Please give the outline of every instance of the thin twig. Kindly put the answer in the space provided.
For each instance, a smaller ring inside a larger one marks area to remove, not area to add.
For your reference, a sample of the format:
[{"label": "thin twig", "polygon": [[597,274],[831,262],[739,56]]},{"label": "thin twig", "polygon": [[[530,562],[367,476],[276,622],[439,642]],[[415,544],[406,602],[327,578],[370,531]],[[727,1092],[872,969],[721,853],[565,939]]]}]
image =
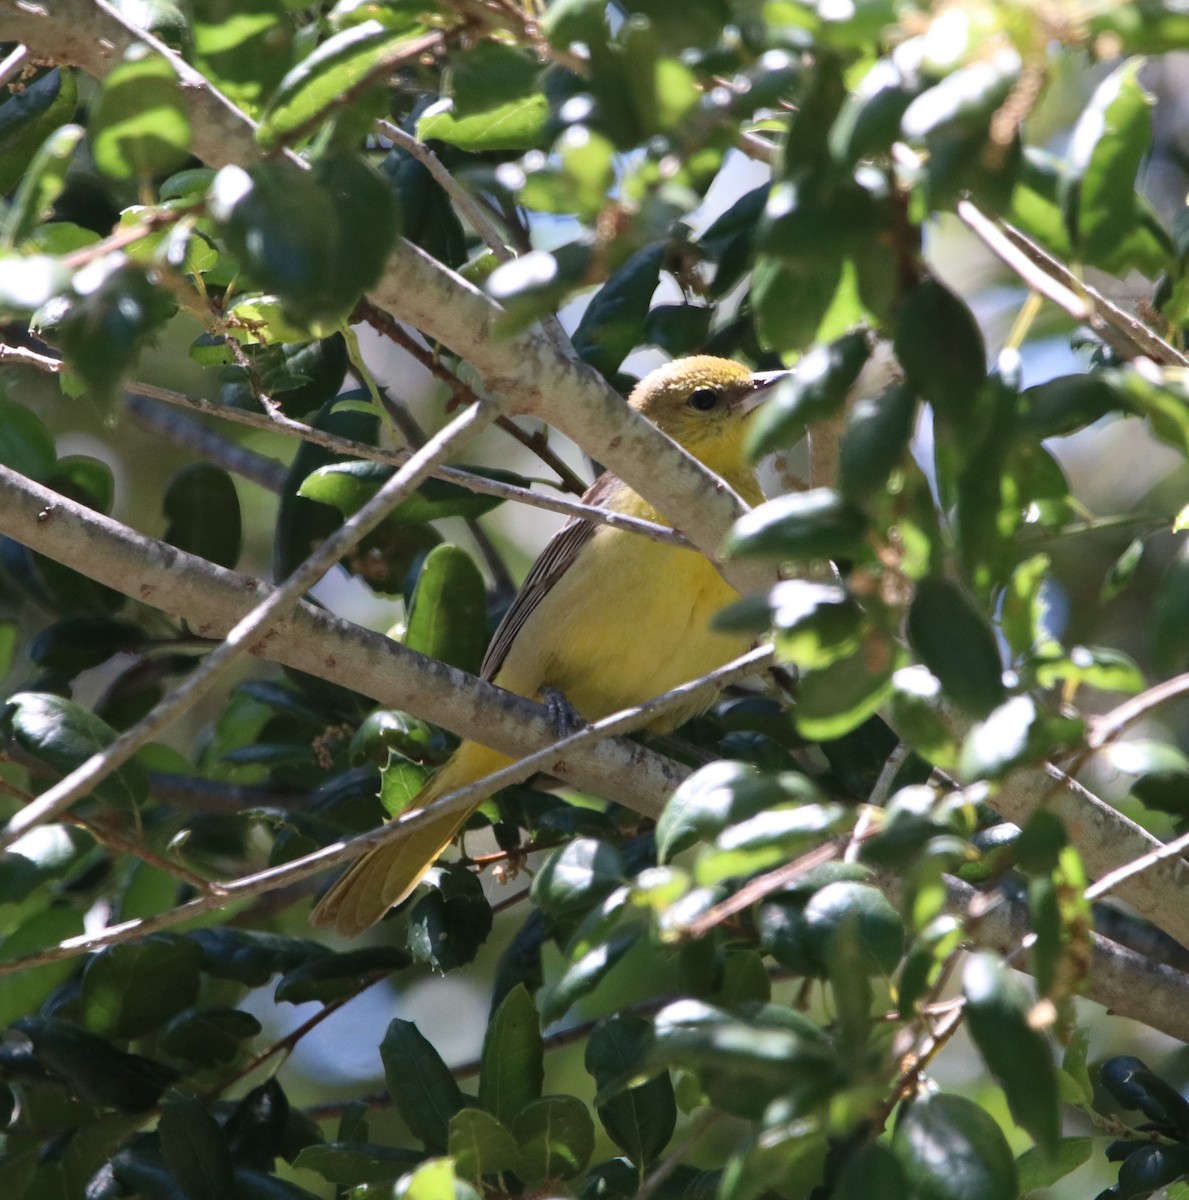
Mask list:
[{"label": "thin twig", "polygon": [[470,438],[494,418],[495,405],[484,401],[465,411],[408,460],[357,513],[319,546],[284,583],[247,614],[189,676],[157,704],[152,711],[17,814],[0,833],[0,849],[6,848],[23,833],[58,816],[152,740],[170,722],[209,692],[242,655],[250,651],[264,628],[297,602],[314,583],[369,532],[464,440]]},{"label": "thin twig", "polygon": [[1189,366],[1189,359],[1141,322],[1108,300],[1097,290],[1080,280],[1061,263],[1013,226],[986,213],[969,198],[957,204],[957,215],[987,247],[1031,287],[1054,302],[1076,320],[1089,324],[1117,352],[1127,359],[1142,355],[1161,365]]},{"label": "thin twig", "polygon": [[15,77],[24,71],[30,57],[28,48],[22,44],[18,44],[0,63],[0,88],[7,86]]},{"label": "thin twig", "polygon": [[[442,363],[439,357],[409,334],[400,323],[385,312],[366,300],[357,310],[365,320],[399,346],[430,373],[450,387],[455,403],[469,402],[477,394]],[[564,489],[578,495],[586,492],[587,484],[570,469],[550,448],[547,439],[539,434],[529,434],[520,428],[511,418],[502,415],[495,424],[532,452],[557,473]]]},{"label": "thin twig", "polygon": [[1189,694],[1189,673],[1185,673],[1156,685],[1140,694],[1129,698],[1111,711],[1092,720],[1087,744],[1091,750],[1100,749],[1108,742],[1116,738],[1128,728],[1166,703]]},{"label": "thin twig", "polygon": [[491,222],[486,213],[426,144],[387,119],[379,119],[376,124],[382,135],[423,165],[440,187],[445,191],[468,222],[500,262],[510,261],[514,256],[500,233]]}]

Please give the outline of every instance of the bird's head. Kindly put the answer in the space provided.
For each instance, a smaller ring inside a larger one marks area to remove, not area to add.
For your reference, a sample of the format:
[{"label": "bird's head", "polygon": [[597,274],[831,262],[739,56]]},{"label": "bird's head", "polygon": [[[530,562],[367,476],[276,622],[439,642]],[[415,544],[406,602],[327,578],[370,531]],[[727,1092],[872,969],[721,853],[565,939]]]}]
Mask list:
[{"label": "bird's head", "polygon": [[745,465],[744,444],[748,416],[785,372],[754,372],[736,361],[710,356],[693,356],[672,361],[650,372],[636,384],[628,403],[707,466],[728,480]]}]

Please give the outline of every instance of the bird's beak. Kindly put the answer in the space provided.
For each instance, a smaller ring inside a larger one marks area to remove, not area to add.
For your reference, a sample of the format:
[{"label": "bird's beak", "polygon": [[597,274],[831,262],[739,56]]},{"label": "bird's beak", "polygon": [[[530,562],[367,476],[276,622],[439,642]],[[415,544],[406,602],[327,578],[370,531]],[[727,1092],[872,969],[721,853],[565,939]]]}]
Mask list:
[{"label": "bird's beak", "polygon": [[732,404],[732,410],[741,415],[746,415],[755,409],[769,397],[777,385],[793,373],[788,370],[753,372],[749,385]]}]

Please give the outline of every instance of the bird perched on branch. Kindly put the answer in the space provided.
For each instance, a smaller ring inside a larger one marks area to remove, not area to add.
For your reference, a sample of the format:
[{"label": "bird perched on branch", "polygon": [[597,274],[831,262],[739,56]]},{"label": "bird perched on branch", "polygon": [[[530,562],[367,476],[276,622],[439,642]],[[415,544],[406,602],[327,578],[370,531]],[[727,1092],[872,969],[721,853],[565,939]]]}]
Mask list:
[{"label": "bird perched on branch", "polygon": [[[526,698],[559,692],[584,720],[596,720],[706,674],[747,649],[748,637],[711,630],[713,614],[739,597],[702,554],[576,517],[563,526],[543,550],[494,635],[483,662],[481,677]],[[728,483],[751,505],[763,499],[743,449],[747,417],[781,373],[755,373],[735,362],[705,355],[674,361],[651,372],[633,389],[628,403]],[[313,924],[333,926],[345,936],[358,935],[407,897],[468,820],[469,810],[419,824],[366,852],[328,891],[312,913]],[[511,763],[511,759],[476,742],[465,741],[412,802],[417,808]],[[615,476],[603,474],[583,496],[583,502],[667,525],[662,515]],[[659,718],[649,728],[666,733],[705,709],[714,697],[708,693]]]}]

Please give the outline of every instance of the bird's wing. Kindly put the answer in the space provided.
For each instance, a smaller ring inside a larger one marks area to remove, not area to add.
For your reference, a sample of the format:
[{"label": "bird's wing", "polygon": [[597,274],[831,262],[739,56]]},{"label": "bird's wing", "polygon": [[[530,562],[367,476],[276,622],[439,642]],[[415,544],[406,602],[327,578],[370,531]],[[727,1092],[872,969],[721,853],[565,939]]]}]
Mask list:
[{"label": "bird's wing", "polygon": [[[580,517],[574,517],[567,521],[549,541],[532,567],[493,635],[481,665],[480,676],[491,681],[502,665],[510,648],[532,612],[557,581],[577,559],[582,548],[595,534],[598,525]],[[623,484],[615,477],[606,472],[598,478],[581,498],[582,503],[610,508],[609,500]]]}]

